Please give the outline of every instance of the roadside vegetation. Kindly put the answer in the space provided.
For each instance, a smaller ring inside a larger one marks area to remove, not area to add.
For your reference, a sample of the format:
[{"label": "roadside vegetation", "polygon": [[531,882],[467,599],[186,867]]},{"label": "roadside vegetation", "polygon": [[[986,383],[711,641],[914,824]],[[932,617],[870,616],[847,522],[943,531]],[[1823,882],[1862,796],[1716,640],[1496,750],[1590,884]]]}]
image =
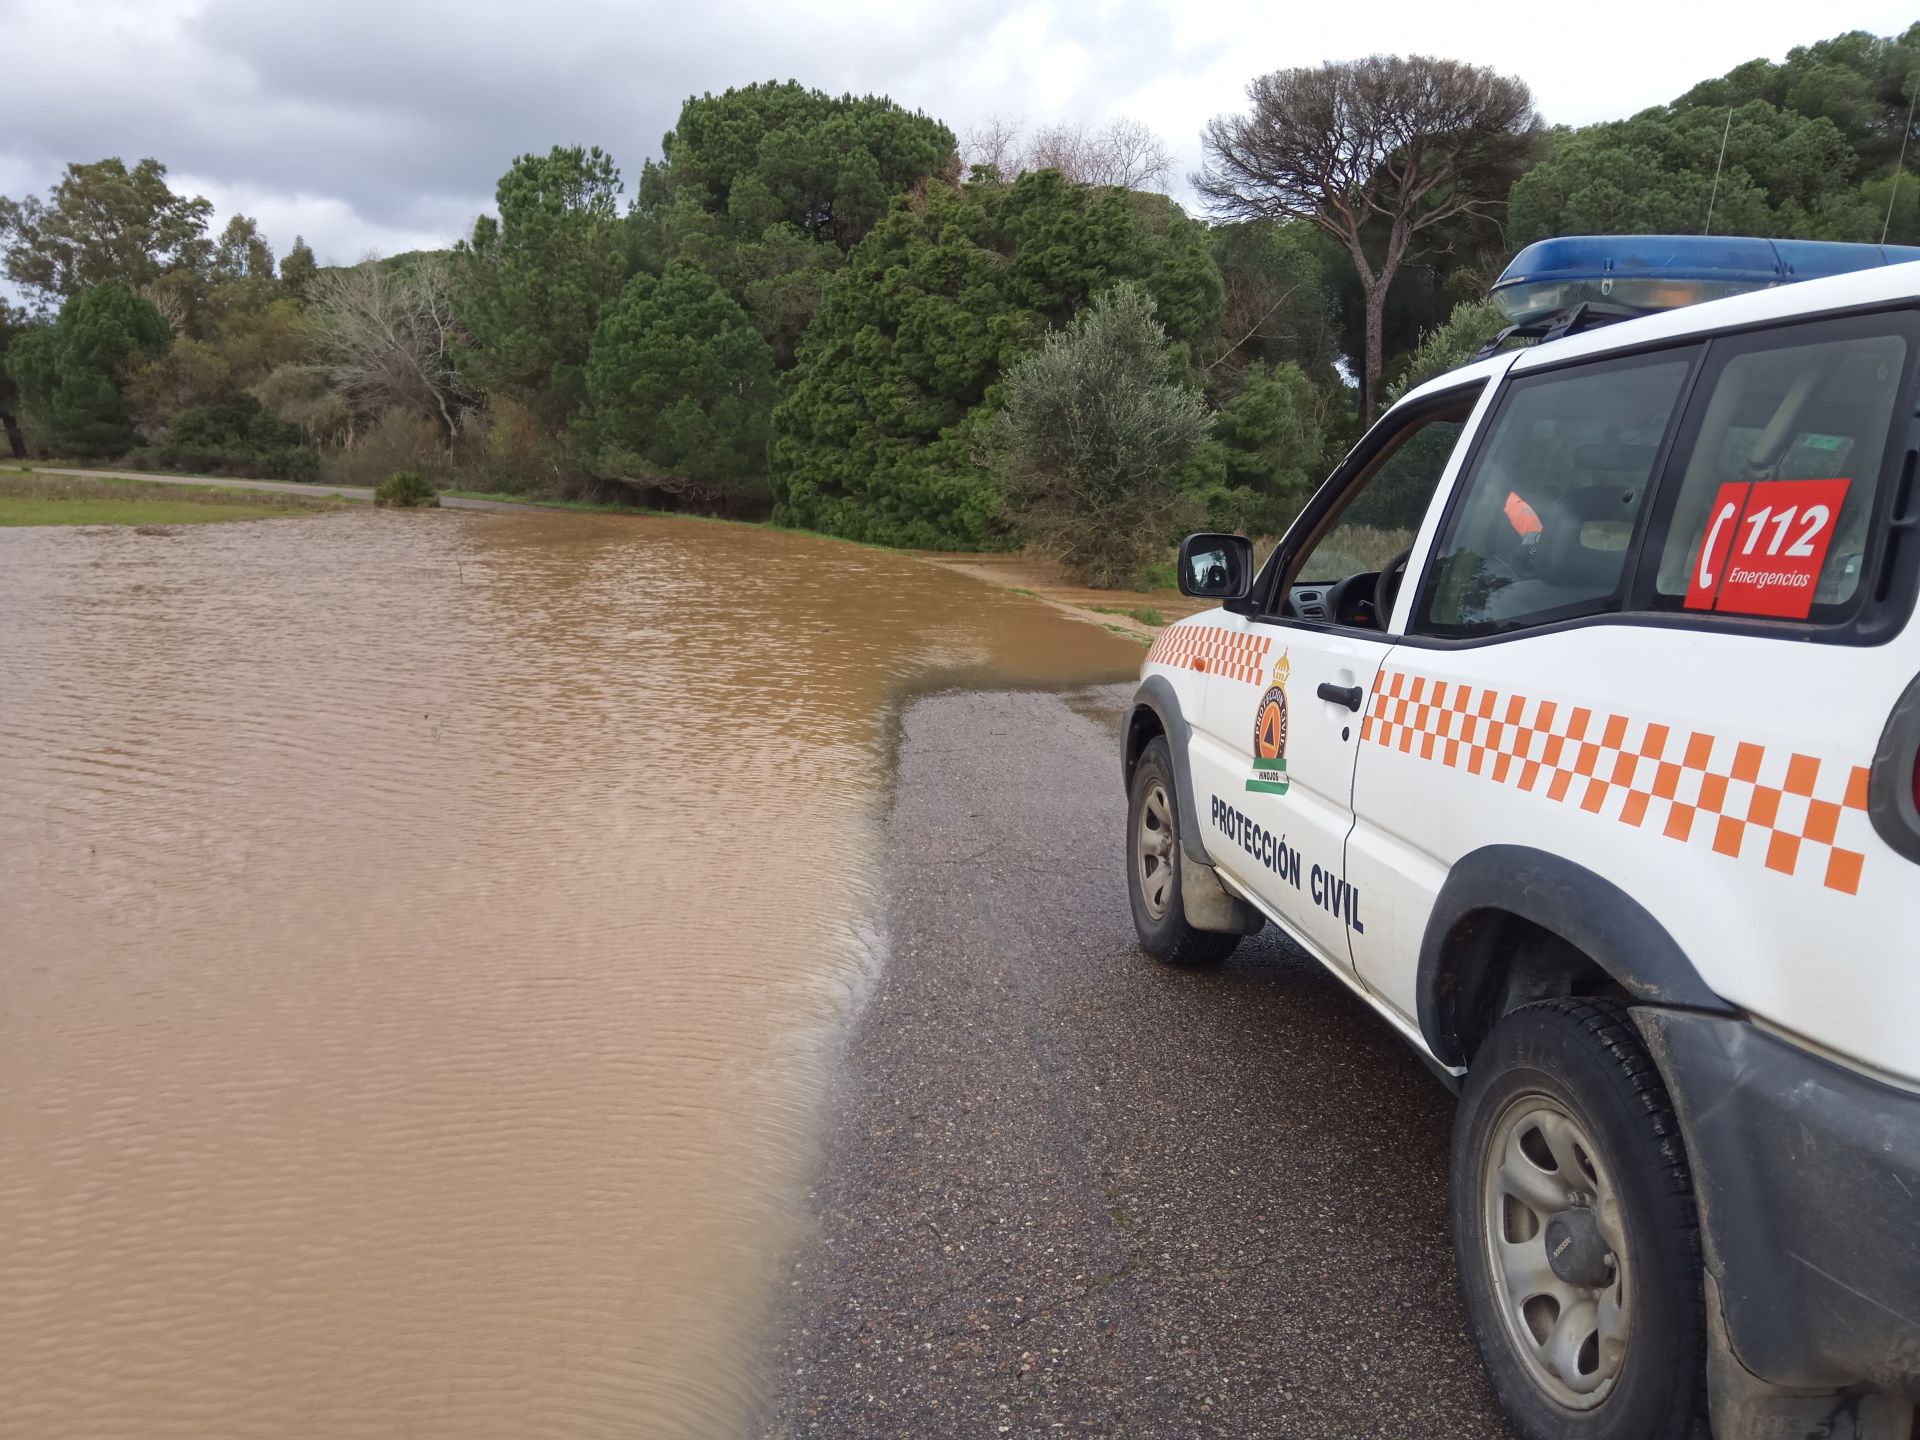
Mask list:
[{"label": "roadside vegetation", "polygon": [[385,508],[439,508],[439,495],[433,485],[417,471],[400,471],[393,474],[374,488],[371,499],[374,506]]},{"label": "roadside vegetation", "polygon": [[[1562,232],[1703,231],[1920,244],[1920,149],[1911,115],[1920,51],[1919,23],[1893,38],[1853,33],[1740,66],[1640,115],[1576,129],[1543,124],[1524,80],[1437,58],[1385,56],[1257,75],[1205,130],[1201,219],[1166,198],[1175,178],[1167,146],[1134,122],[1024,132],[996,121],[966,135],[888,100],[770,82],[689,98],[659,152],[631,179],[605,149],[566,145],[511,161],[488,213],[453,248],[326,268],[298,236],[282,256],[244,214],[214,233],[209,201],[175,193],[159,160],[76,162],[45,197],[0,198],[0,265],[31,308],[0,306],[0,454],[373,486],[409,471],[435,489],[759,520],[875,543],[952,551],[1038,547],[1101,586],[1156,584],[1182,526],[1278,534],[1370,416],[1413,384],[1467,360],[1499,327],[1485,288],[1520,244]],[[1050,446],[1044,417],[1097,416],[1103,440]],[[1094,345],[1129,356],[1126,381],[1090,369]],[[1097,336],[1123,310],[1139,345]]]},{"label": "roadside vegetation", "polygon": [[259,518],[281,518],[336,512],[350,503],[329,497],[47,474],[0,468],[0,527],[59,525],[172,525]]}]

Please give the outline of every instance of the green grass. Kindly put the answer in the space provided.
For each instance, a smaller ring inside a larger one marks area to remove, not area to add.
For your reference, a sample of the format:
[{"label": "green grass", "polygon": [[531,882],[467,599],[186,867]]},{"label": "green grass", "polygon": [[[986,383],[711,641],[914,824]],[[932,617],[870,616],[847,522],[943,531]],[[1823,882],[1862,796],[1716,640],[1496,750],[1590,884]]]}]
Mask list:
[{"label": "green grass", "polygon": [[1160,612],[1150,607],[1123,608],[1119,607],[1093,606],[1092,609],[1098,613],[1114,615],[1122,615],[1132,619],[1143,625],[1155,628],[1164,627],[1167,623],[1165,616]]},{"label": "green grass", "polygon": [[153,484],[140,481],[40,474],[25,470],[0,470],[0,527],[67,525],[173,525],[318,514],[338,510],[343,502],[324,497],[238,489]]},{"label": "green grass", "polygon": [[0,528],[40,526],[175,525],[288,516],[291,512],[284,508],[260,506],[215,506],[189,500],[166,501],[42,500],[0,496]]}]

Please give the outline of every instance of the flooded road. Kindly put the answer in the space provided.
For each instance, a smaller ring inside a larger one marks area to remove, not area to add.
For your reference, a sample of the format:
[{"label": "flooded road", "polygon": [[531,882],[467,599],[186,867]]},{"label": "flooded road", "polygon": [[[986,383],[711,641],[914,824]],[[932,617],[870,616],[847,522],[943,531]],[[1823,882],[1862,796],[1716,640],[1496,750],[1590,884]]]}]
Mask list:
[{"label": "flooded road", "polygon": [[896,695],[957,679],[1056,684],[1119,678],[1138,667],[1141,647],[1002,591],[884,552],[716,524],[557,514],[354,514],[170,532],[15,530],[0,537],[0,1433],[10,1436],[728,1436],[746,1425],[758,1381],[754,1347],[814,1148],[824,1073],[841,1023],[879,956],[873,898]]}]

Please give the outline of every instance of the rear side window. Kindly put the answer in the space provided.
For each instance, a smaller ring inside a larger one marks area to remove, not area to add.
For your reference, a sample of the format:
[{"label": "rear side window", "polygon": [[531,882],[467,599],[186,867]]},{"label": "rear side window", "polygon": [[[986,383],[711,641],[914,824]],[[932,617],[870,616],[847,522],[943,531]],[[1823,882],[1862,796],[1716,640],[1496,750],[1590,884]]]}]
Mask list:
[{"label": "rear side window", "polygon": [[1623,603],[1635,530],[1646,503],[1662,442],[1696,352],[1692,349],[1582,366],[1513,380],[1445,522],[1413,628],[1415,633],[1451,637],[1487,635],[1618,609]]},{"label": "rear side window", "polygon": [[1836,623],[1855,613],[1869,556],[1879,487],[1911,348],[1905,320],[1868,317],[1716,342],[1691,406],[1688,429],[1677,446],[1668,484],[1674,489],[1671,518],[1663,527],[1651,607],[1699,614]]}]

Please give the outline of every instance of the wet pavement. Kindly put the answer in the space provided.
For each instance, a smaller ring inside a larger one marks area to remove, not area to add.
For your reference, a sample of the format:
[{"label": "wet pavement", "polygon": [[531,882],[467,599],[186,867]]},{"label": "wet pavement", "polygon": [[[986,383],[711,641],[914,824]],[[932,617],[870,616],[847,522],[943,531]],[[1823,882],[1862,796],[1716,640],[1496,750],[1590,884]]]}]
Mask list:
[{"label": "wet pavement", "polygon": [[811,1199],[808,1233],[787,1274],[774,1354],[775,1390],[763,1433],[771,1437],[1067,1435],[1496,1438],[1508,1433],[1497,1417],[1461,1316],[1444,1210],[1451,1099],[1380,1020],[1270,927],[1212,973],[1160,968],[1135,948],[1125,892],[1117,729],[1127,686],[1070,694],[954,694],[923,699],[903,715],[894,803],[884,831],[886,963],[838,1062],[826,1156]]}]

